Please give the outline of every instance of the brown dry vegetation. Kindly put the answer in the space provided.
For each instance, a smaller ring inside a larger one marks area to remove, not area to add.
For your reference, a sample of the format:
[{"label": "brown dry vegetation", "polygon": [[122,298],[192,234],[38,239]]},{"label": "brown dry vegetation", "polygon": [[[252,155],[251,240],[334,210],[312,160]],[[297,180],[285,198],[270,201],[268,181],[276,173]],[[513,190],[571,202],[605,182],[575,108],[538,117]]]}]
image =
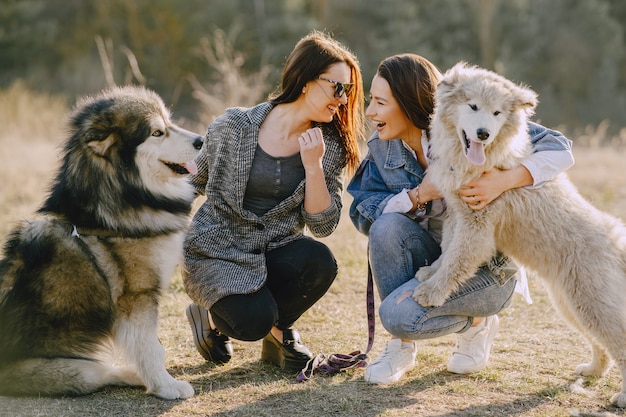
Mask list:
[{"label": "brown dry vegetation", "polygon": [[[296,383],[294,377],[259,361],[261,342],[234,342],[235,356],[231,363],[220,367],[207,363],[195,351],[184,312],[188,300],[178,275],[164,294],[160,315],[160,339],[166,349],[167,367],[172,374],[193,384],[197,395],[185,401],[166,401],[144,394],[140,388],[110,388],[98,393],[78,398],[0,398],[0,416],[289,416],[440,416],[623,416],[625,411],[609,406],[608,400],[620,387],[619,372],[613,368],[605,378],[579,380],[573,373],[577,364],[590,358],[586,343],[556,316],[539,282],[531,281],[532,306],[517,296],[512,306],[500,314],[501,324],[494,346],[490,365],[485,371],[469,376],[454,375],[445,371],[445,364],[453,346],[454,336],[419,343],[418,365],[398,383],[384,387],[365,384],[362,368],[331,377],[318,376],[303,384]],[[64,99],[30,94],[21,87],[0,93],[0,121],[4,131],[0,135],[0,231],[3,237],[17,219],[28,218],[41,202],[57,163],[59,144],[63,137],[62,121],[66,111]],[[340,274],[328,293],[296,324],[312,351],[345,353],[366,347],[367,337],[365,308],[366,238],[359,236],[345,215],[337,231],[324,241],[333,249],[340,265]],[[624,150],[617,148],[575,146],[577,164],[569,172],[583,194],[601,208],[626,220],[626,179],[622,172]],[[381,351],[388,337],[378,322],[372,358]]]}]

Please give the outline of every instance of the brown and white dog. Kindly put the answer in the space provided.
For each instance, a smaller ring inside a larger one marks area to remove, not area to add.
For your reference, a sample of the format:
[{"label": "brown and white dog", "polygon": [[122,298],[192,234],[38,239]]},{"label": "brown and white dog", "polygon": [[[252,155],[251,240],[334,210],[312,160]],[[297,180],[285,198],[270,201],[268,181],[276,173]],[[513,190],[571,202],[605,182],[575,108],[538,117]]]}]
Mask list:
[{"label": "brown and white dog", "polygon": [[[79,101],[70,119],[70,136],[65,143],[62,164],[51,185],[50,192],[35,218],[20,223],[8,236],[0,266],[0,395],[82,395],[113,385],[145,386],[148,393],[167,399],[192,397],[194,390],[188,382],[175,380],[165,369],[165,351],[157,338],[158,298],[182,257],[182,243],[195,193],[185,176],[198,170],[193,161],[202,145],[201,137],[174,124],[160,97],[156,93],[140,87],[120,87]],[[113,353],[123,360],[123,366],[113,366]]]}]

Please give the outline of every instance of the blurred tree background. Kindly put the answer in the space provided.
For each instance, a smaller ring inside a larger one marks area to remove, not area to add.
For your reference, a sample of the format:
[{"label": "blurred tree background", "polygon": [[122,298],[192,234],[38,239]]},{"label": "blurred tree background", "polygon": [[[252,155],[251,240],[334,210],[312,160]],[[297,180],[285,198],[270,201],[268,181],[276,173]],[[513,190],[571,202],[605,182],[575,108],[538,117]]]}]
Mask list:
[{"label": "blurred tree background", "polygon": [[0,88],[6,88],[18,80],[33,90],[65,94],[72,103],[75,96],[92,93],[110,84],[142,83],[160,93],[173,108],[175,115],[206,125],[228,105],[250,105],[262,100],[277,85],[284,60],[298,39],[313,29],[325,30],[343,42],[356,53],[361,63],[367,90],[379,60],[393,54],[409,51],[425,56],[443,70],[462,60],[494,70],[515,81],[525,83],[539,93],[540,101],[536,119],[552,127],[565,127],[570,132],[590,126],[602,126],[613,134],[624,133],[626,102],[626,0],[375,0],[123,0],[0,0]]}]

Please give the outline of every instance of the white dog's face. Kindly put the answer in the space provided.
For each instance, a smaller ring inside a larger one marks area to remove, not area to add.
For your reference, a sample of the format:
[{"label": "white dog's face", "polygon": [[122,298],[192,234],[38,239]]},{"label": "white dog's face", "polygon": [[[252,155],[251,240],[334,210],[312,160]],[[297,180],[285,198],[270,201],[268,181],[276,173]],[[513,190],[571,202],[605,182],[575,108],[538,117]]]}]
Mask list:
[{"label": "white dog's face", "polygon": [[466,156],[471,163],[475,165],[483,165],[486,159],[485,154],[485,149],[497,136],[500,130],[507,120],[509,116],[507,108],[510,107],[501,102],[492,99],[488,102],[480,97],[472,97],[470,95],[466,103],[459,104],[457,109],[458,113],[458,121],[457,130],[458,136],[462,143]]},{"label": "white dog's face", "polygon": [[454,129],[466,157],[471,164],[481,166],[486,163],[486,150],[503,131],[513,129],[517,131],[517,124],[532,114],[537,103],[537,96],[535,92],[521,85],[517,85],[496,73],[460,62],[445,73],[437,88],[435,117],[445,121],[446,126]]}]

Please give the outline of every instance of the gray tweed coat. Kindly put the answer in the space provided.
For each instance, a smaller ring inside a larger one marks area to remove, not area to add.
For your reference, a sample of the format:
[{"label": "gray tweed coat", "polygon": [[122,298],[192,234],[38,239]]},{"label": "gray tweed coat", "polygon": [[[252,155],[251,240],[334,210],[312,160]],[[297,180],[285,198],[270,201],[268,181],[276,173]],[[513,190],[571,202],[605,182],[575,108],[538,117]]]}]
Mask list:
[{"label": "gray tweed coat", "polygon": [[218,300],[228,295],[252,293],[261,288],[266,280],[265,252],[303,237],[305,225],[314,237],[325,237],[334,231],[339,221],[342,207],[343,175],[345,164],[345,156],[338,134],[331,125],[319,125],[323,132],[325,143],[323,166],[327,186],[332,198],[332,205],[322,213],[312,215],[305,212],[303,206],[305,187],[304,180],[299,184],[293,194],[260,217],[243,208],[243,201],[257,143],[260,125],[274,105],[266,102],[251,108],[230,108],[209,126],[201,152],[197,159],[198,173],[190,179],[199,194],[205,194],[207,198],[194,216],[184,246],[185,268],[183,279],[187,293],[197,304],[209,308]]}]

